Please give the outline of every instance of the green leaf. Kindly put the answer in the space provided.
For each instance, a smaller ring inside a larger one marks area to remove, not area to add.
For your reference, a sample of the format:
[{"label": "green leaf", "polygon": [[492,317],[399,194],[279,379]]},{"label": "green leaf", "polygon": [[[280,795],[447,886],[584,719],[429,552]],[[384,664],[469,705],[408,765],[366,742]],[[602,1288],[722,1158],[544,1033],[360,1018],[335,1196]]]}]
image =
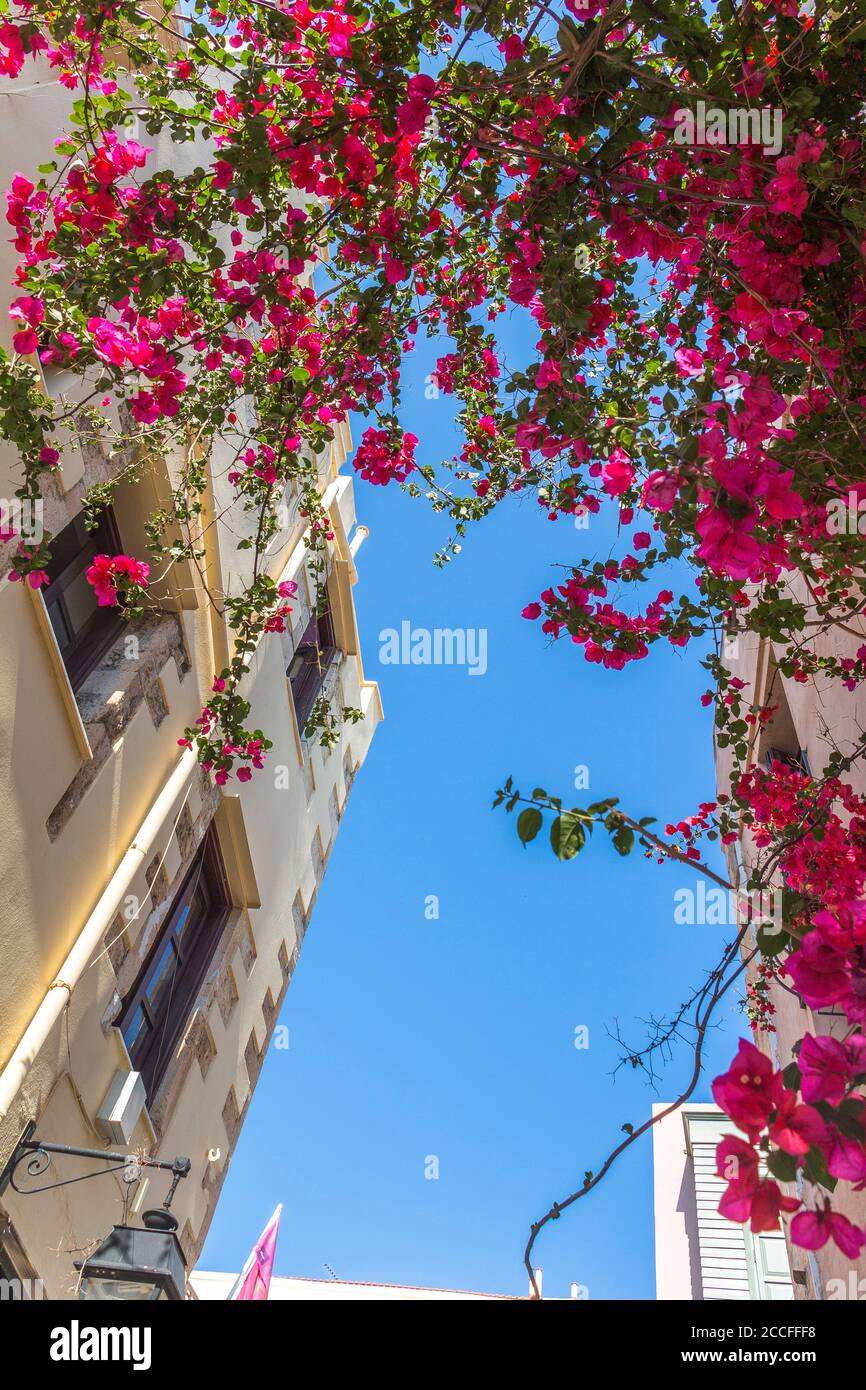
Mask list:
[{"label": "green leaf", "polygon": [[773,1150],[767,1160],[767,1165],[771,1174],[781,1182],[794,1182],[797,1172],[797,1159],[781,1150]]},{"label": "green leaf", "polygon": [[614,846],[621,856],[625,856],[629,854],[633,848],[635,836],[631,827],[624,825],[620,825],[613,835],[612,840]]},{"label": "green leaf", "polygon": [[767,958],[771,958],[780,954],[790,943],[790,938],[787,932],[779,929],[773,924],[760,926],[757,930],[756,935],[757,943],[762,955]]},{"label": "green leaf", "polygon": [[566,811],[555,818],[551,826],[550,841],[554,852],[560,861],[566,861],[575,857],[585,845],[586,835],[582,822],[574,812]]},{"label": "green leaf", "polygon": [[826,1165],[826,1161],[823,1153],[819,1147],[813,1146],[809,1151],[803,1163],[803,1174],[811,1182],[821,1186],[829,1191],[833,1191],[837,1184],[837,1180],[829,1174]]},{"label": "green leaf", "polygon": [[852,1097],[848,1097],[836,1109],[833,1121],[835,1125],[844,1136],[862,1144],[861,1107],[859,1101]]},{"label": "green leaf", "polygon": [[519,816],[517,822],[517,833],[524,846],[536,837],[543,823],[543,819],[541,811],[534,807],[527,807]]}]

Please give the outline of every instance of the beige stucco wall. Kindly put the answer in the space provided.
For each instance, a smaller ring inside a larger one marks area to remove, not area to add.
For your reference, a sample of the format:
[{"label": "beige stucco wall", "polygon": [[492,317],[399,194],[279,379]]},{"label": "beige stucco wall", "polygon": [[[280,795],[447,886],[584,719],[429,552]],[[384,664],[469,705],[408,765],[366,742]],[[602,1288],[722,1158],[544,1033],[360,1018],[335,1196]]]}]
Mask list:
[{"label": "beige stucco wall", "polygon": [[[274,742],[265,769],[244,786],[233,781],[222,795],[198,769],[165,810],[163,827],[127,892],[144,906],[133,923],[118,919],[71,994],[70,1004],[32,1064],[8,1115],[0,1118],[0,1167],[30,1119],[45,1140],[94,1148],[109,1147],[93,1123],[115,1071],[130,1065],[114,1019],[195,848],[214,816],[234,907],[165,1081],[139,1122],[131,1147],[164,1157],[189,1156],[193,1166],[174,1203],[185,1248],[192,1262],[203,1240],[296,958],[356,769],[363,763],[381,711],[378,688],[363,677],[351,590],[357,574],[346,542],[355,524],[352,478],[337,476],[350,442],[345,431],[322,467],[336,537],[330,546],[328,585],[342,657],[334,698],[365,713],[330,754],[300,737],[285,670],[313,597],[307,577],[302,522],[294,517],[269,553],[271,573],[300,583],[291,635],[268,634],[252,657],[245,693],[251,702],[251,727],[260,726]],[[0,923],[0,1069],[5,1065],[128,847],[179,760],[178,737],[196,715],[225,654],[227,635],[191,568],[158,590],[160,614],[140,647],[88,681],[74,701],[39,597],[6,579],[13,544],[0,547],[0,879],[4,908]],[[72,1264],[122,1217],[124,1187],[114,1175],[37,1196],[21,1197],[9,1188],[0,1200],[0,1239],[22,1251],[52,1298],[72,1295],[77,1280]],[[0,187],[18,170],[31,175],[62,128],[70,95],[37,63],[30,73],[0,88]],[[80,509],[83,488],[111,471],[98,451],[64,456],[64,474],[45,496],[46,527],[55,532]],[[178,464],[169,458],[140,484],[121,485],[115,509],[125,549],[143,555],[143,523]],[[11,344],[8,308],[14,251],[5,243],[0,251],[0,343]],[[228,528],[221,526],[213,564],[224,577],[238,575],[245,563]],[[0,496],[11,497],[17,482],[15,452],[0,444]],[[93,1169],[93,1162],[58,1158],[40,1182],[57,1181]],[[135,1209],[161,1204],[168,1180],[159,1174],[136,1192]],[[145,874],[161,863],[152,894]]]}]

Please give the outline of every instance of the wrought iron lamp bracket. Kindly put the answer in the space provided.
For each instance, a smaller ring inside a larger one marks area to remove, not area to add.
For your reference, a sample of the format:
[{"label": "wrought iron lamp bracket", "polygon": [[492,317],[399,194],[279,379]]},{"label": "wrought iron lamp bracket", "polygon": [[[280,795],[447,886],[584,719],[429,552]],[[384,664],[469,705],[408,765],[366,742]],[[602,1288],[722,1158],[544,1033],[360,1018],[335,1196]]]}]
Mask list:
[{"label": "wrought iron lamp bracket", "polygon": [[[188,1175],[191,1165],[189,1158],[183,1157],[167,1160],[113,1151],[104,1151],[50,1143],[35,1138],[36,1123],[32,1121],[27,1125],[0,1176],[0,1197],[9,1185],[21,1196],[33,1195],[122,1170],[148,1168],[171,1172],[172,1179],[168,1193],[162,1208],[168,1212],[180,1180]],[[15,1180],[16,1173],[21,1164],[26,1162],[28,1176],[35,1178],[45,1172],[54,1154],[92,1159],[112,1166],[71,1178],[30,1188],[18,1186]]]}]

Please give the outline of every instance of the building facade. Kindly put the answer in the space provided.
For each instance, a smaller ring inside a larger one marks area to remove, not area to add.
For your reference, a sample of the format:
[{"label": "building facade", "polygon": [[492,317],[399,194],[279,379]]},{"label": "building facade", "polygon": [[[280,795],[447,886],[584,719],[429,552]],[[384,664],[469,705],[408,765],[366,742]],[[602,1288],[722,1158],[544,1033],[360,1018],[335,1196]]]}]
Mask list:
[{"label": "building facade", "polygon": [[[716,1147],[724,1136],[735,1131],[731,1122],[714,1104],[688,1104],[657,1122],[653,1128],[653,1154],[656,1299],[667,1301],[706,1301],[729,1300],[781,1301],[794,1299],[784,1235],[781,1231],[753,1235],[746,1226],[733,1223],[720,1215],[717,1207],[727,1184],[716,1173]],[[654,1117],[668,1109],[668,1102],[653,1105]]]},{"label": "building facade", "polygon": [[[772,642],[747,632],[726,639],[724,658],[735,676],[744,681],[744,703],[772,710],[770,721],[753,727],[748,760],[764,767],[781,760],[819,779],[834,749],[849,754],[862,734],[866,705],[861,691],[847,692],[838,681],[817,675],[801,683],[782,676]],[[802,1004],[794,992],[772,980],[769,989],[775,1032],[759,1028],[750,1036],[780,1069],[793,1059],[792,1045],[806,1033],[844,1037],[848,1029],[846,1018],[836,1009],[814,1010]],[[866,1252],[853,1261],[830,1242],[820,1252],[808,1252],[789,1243],[789,1261],[796,1299],[866,1298]],[[846,625],[817,629],[809,644],[819,656],[852,657],[866,635],[858,636],[856,629],[863,621],[855,616]],[[725,849],[731,885],[744,891],[759,854],[748,832]],[[866,1212],[866,1196],[843,1183],[834,1193],[833,1206],[862,1228]],[[719,790],[726,791],[730,787],[731,759],[729,750],[715,750]],[[866,794],[866,775],[861,761],[854,761],[845,778],[860,797]],[[789,1194],[801,1196],[811,1205],[809,1183],[802,1183],[800,1188],[782,1185]],[[744,957],[754,950],[756,944],[750,927],[742,944]],[[747,980],[754,985],[759,957],[748,966]]]},{"label": "building facade", "polygon": [[[271,577],[297,583],[289,632],[266,634],[250,660],[244,695],[251,703],[250,723],[274,741],[265,766],[250,782],[218,788],[177,741],[198,716],[230,654],[230,633],[214,596],[234,592],[252,560],[240,543],[253,522],[229,504],[228,454],[208,457],[199,565],[177,562],[149,588],[145,616],[130,622],[96,606],[83,572],[99,551],[147,557],[145,525],[175,487],[184,458],[151,456],[142,436],[112,453],[91,435],[69,450],[43,496],[43,527],[53,535],[50,584],[40,591],[6,581],[15,540],[0,546],[0,710],[2,777],[0,969],[0,1170],[33,1123],[37,1139],[84,1148],[192,1160],[173,1202],[188,1270],[202,1245],[298,956],[349,793],[381,715],[378,687],[364,676],[354,607],[355,555],[366,530],[356,526],[352,478],[340,472],[351,443],[346,429],[320,461],[319,481],[332,532],[324,575],[314,580],[296,494],[287,491],[266,563]],[[0,1275],[56,1299],[76,1296],[78,1261],[124,1218],[134,1226],[147,1206],[160,1206],[170,1179],[163,1173],[106,1172],[99,1179],[55,1187],[94,1169],[93,1161],[63,1156],[36,1177],[22,1163],[0,1197]],[[1,79],[0,187],[46,160],[67,118],[70,96],[43,61],[33,60],[14,83]],[[303,735],[308,712],[317,698],[363,712],[331,751]],[[0,250],[0,340],[8,351],[15,251],[7,243]],[[94,534],[82,525],[82,505],[89,488],[120,479]],[[0,497],[12,499],[18,484],[16,452],[0,443]],[[145,137],[158,167],[196,156],[159,137]],[[43,374],[46,393],[75,401],[74,379],[50,369]],[[315,601],[324,581],[325,611]]]},{"label": "building facade", "polygon": [[[530,1282],[527,1295],[494,1293],[336,1279],[273,1276],[269,1284],[268,1301],[431,1301],[486,1300],[528,1301],[536,1298]],[[192,1296],[201,1301],[225,1301],[238,1278],[235,1274],[211,1271],[194,1270],[189,1280]],[[551,1299],[542,1294],[543,1301],[566,1301],[582,1299],[586,1294],[579,1284],[572,1283],[568,1300],[555,1296]],[[538,1290],[543,1288],[542,1270],[534,1270]]]},{"label": "building facade", "polygon": [[[443,1289],[330,1279],[315,1279],[274,1276],[269,1283],[268,1301],[390,1301],[518,1300],[517,1295],[483,1293],[472,1291]],[[191,1276],[190,1283],[195,1297],[202,1301],[226,1301],[237,1275],[197,1270]]]}]

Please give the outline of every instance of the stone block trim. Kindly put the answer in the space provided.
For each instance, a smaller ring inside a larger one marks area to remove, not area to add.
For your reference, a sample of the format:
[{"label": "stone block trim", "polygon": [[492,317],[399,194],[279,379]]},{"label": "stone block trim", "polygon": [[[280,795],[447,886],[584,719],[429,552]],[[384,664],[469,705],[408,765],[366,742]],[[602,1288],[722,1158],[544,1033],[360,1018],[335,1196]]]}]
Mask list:
[{"label": "stone block trim", "polygon": [[241,939],[240,946],[241,957],[246,975],[250,976],[257,957],[256,945],[249,920],[245,916],[244,929]]},{"label": "stone block trim", "polygon": [[148,691],[152,697],[161,671],[170,659],[174,658],[179,680],[183,680],[190,668],[179,618],[173,613],[151,612],[127,624],[95,670],[88,677],[78,692],[76,698],[84,725],[101,722],[112,740],[121,734]]},{"label": "stone block trim", "polygon": [[274,1000],[270,987],[267,988],[262,1005],[262,1012],[265,1024],[266,1031],[270,1034],[276,1020],[278,1008],[277,1004]]},{"label": "stone block trim", "polygon": [[292,919],[294,928],[296,945],[298,949],[303,941],[306,932],[308,919],[304,910],[302,897],[300,891],[298,891],[293,902],[292,911]]},{"label": "stone block trim", "polygon": [[150,898],[155,908],[168,897],[168,879],[162,863],[163,854],[157,853],[145,870],[145,878],[150,890]]},{"label": "stone block trim", "polygon": [[282,979],[285,981],[291,973],[291,969],[288,951],[285,941],[281,941],[278,953],[278,961],[280,966]]},{"label": "stone block trim", "polygon": [[[234,1084],[229,1089],[222,1111],[222,1117],[231,1150],[233,1149],[240,1131],[242,1119],[242,1113],[239,1109]],[[244,1113],[248,1102],[249,1096],[244,1106]]]},{"label": "stone block trim", "polygon": [[177,822],[176,833],[178,848],[182,862],[187,862],[191,859],[198,842],[192,816],[188,804],[184,804],[181,811]]},{"label": "stone block trim", "polygon": [[344,751],[343,760],[343,772],[346,798],[347,798],[352,786],[356,772],[356,766],[351,749],[347,746]]},{"label": "stone block trim", "polygon": [[154,685],[146,688],[144,693],[146,703],[155,727],[159,727],[168,714],[169,709],[164,690],[161,680],[157,680]]},{"label": "stone block trim", "polygon": [[202,1079],[205,1080],[217,1050],[216,1044],[204,1013],[200,1012],[195,1021],[189,1040],[189,1044],[199,1063]]},{"label": "stone block trim", "polygon": [[252,1028],[244,1052],[244,1056],[251,1090],[255,1085],[263,1063],[264,1053],[259,1048],[255,1032]]},{"label": "stone block trim", "polygon": [[220,977],[216,992],[216,997],[224,1026],[227,1027],[239,998],[239,993],[231,967],[227,966]]},{"label": "stone block trim", "polygon": [[178,1238],[182,1249],[188,1270],[192,1268],[191,1261],[196,1242],[190,1221],[187,1218],[181,1230]]},{"label": "stone block trim", "polygon": [[310,848],[310,854],[317,888],[321,882],[324,871],[324,858],[321,834],[317,827],[313,837]]},{"label": "stone block trim", "polygon": [[120,973],[131,948],[128,932],[122,913],[118,912],[114,918],[108,930],[103,937],[103,945],[116,976]]}]

